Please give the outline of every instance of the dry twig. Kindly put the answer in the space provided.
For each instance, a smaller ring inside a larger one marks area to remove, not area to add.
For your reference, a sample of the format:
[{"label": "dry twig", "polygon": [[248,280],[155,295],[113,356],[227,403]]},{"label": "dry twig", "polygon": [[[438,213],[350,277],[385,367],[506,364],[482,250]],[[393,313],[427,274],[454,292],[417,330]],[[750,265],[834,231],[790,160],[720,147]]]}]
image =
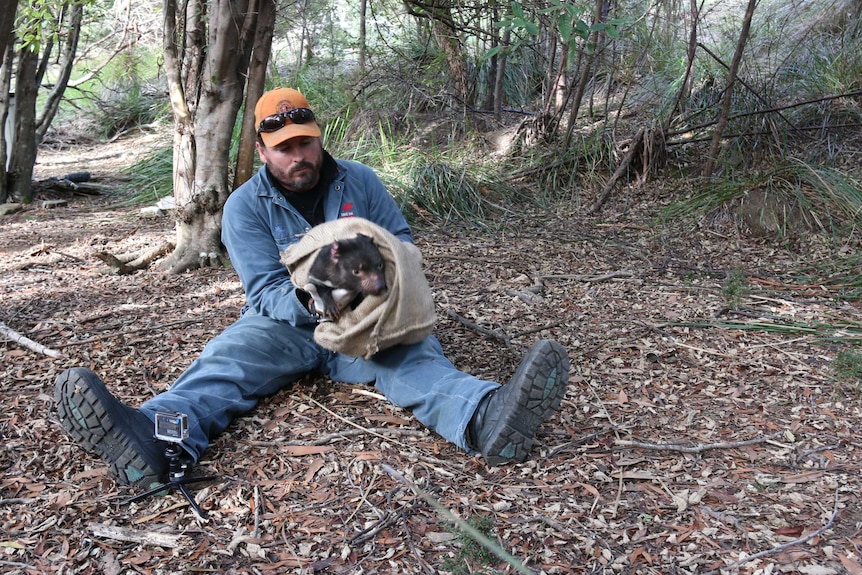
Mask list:
[{"label": "dry twig", "polygon": [[[317,401],[307,395],[303,394],[302,398],[314,404],[332,416],[354,427],[364,433],[366,433],[397,444],[407,448],[407,445],[387,437],[378,432],[373,429],[364,427],[354,422],[339,415]],[[387,428],[386,432],[393,431]]]},{"label": "dry twig", "polygon": [[717,449],[729,449],[765,443],[769,442],[776,437],[780,437],[784,433],[775,433],[768,436],[749,440],[734,442],[725,442],[710,444],[684,445],[680,444],[658,444],[627,440],[616,440],[614,449],[647,449],[667,451],[676,451],[686,453],[701,453],[705,451]]},{"label": "dry twig", "polygon": [[378,427],[380,428],[363,428],[348,430],[344,430],[322,436],[307,444],[315,446],[325,445],[339,439],[343,439],[367,434],[371,434],[385,439],[385,434],[395,435],[414,436],[418,437],[426,435],[426,431],[415,429]]},{"label": "dry twig", "polygon": [[500,331],[488,329],[468,320],[450,308],[446,308],[447,315],[471,329],[481,334],[489,336],[501,341],[508,347],[512,349],[511,338],[504,333],[501,333]]},{"label": "dry twig", "polygon": [[815,531],[807,535],[783,544],[776,547],[747,556],[720,570],[714,570],[706,573],[703,575],[715,575],[725,570],[731,571],[746,563],[760,558],[779,553],[791,547],[802,544],[820,535],[832,527],[839,512],[838,506],[839,502],[838,490],[836,488],[833,511],[827,523],[822,526]]}]

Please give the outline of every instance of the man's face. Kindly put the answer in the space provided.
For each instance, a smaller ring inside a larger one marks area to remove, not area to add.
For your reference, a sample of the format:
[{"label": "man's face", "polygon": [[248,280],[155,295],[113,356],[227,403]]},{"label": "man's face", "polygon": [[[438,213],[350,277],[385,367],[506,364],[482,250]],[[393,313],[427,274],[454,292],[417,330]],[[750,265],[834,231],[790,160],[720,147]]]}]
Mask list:
[{"label": "man's face", "polygon": [[318,182],[320,175],[320,170],[323,160],[323,151],[320,137],[299,136],[287,140],[274,147],[267,147],[258,141],[256,145],[261,161],[266,164],[273,177],[288,190],[301,193],[312,189]]}]

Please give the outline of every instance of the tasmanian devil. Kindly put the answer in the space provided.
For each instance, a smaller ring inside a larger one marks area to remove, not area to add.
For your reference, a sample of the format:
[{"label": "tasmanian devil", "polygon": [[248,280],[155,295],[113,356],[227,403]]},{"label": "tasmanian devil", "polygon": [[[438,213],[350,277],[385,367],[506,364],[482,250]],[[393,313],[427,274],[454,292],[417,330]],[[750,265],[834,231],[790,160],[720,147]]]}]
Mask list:
[{"label": "tasmanian devil", "polygon": [[319,250],[309,270],[309,283],[304,287],[312,296],[319,310],[329,319],[335,321],[340,317],[342,309],[355,300],[358,296],[379,295],[387,289],[385,277],[385,261],[371,237],[359,233],[355,238],[337,240]]}]

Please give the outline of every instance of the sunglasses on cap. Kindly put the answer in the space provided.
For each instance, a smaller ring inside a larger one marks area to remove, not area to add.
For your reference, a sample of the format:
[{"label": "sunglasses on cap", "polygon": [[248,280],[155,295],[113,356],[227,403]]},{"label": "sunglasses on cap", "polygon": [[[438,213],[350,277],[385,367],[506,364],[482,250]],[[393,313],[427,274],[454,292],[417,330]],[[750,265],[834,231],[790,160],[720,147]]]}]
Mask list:
[{"label": "sunglasses on cap", "polygon": [[281,129],[286,125],[288,120],[295,124],[305,124],[314,121],[315,117],[313,111],[307,108],[296,108],[289,111],[268,116],[262,119],[258,127],[258,133],[265,133],[274,132]]}]

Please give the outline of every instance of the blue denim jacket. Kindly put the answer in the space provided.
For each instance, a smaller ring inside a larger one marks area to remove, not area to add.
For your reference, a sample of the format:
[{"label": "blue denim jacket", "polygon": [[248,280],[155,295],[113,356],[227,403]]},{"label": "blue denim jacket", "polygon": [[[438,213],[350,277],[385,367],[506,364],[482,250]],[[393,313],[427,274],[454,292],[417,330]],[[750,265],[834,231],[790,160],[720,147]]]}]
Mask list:
[{"label": "blue denim jacket", "polygon": [[[266,166],[262,166],[255,176],[231,193],[224,207],[222,223],[222,240],[228,251],[231,261],[239,276],[246,294],[247,308],[243,313],[253,313],[288,322],[294,325],[311,324],[317,322],[296,296],[288,271],[280,260],[281,253],[310,228],[309,224],[272,184]],[[338,174],[331,183],[325,199],[324,213],[326,221],[346,217],[362,217],[378,224],[404,241],[412,241],[411,231],[396,203],[381,181],[371,168],[354,161],[337,160]]]}]

